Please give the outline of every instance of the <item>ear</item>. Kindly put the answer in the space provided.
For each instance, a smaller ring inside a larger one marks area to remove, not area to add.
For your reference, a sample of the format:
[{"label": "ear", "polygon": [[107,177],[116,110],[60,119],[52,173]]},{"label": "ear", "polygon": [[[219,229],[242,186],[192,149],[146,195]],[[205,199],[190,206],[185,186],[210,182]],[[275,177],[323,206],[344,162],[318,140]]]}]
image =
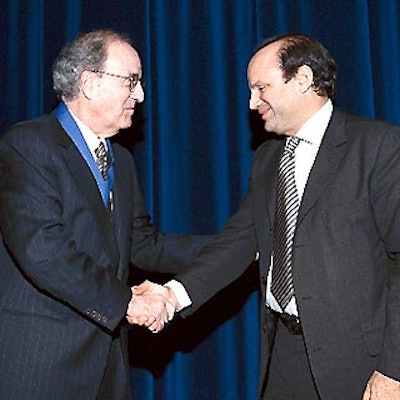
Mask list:
[{"label": "ear", "polygon": [[299,91],[303,94],[305,94],[312,86],[314,84],[313,79],[313,73],[312,69],[308,66],[306,65],[302,65],[298,70],[296,74],[296,80],[298,84]]},{"label": "ear", "polygon": [[84,96],[86,99],[90,100],[94,97],[96,89],[96,78],[97,78],[96,74],[90,71],[83,71],[80,78],[80,91]]}]

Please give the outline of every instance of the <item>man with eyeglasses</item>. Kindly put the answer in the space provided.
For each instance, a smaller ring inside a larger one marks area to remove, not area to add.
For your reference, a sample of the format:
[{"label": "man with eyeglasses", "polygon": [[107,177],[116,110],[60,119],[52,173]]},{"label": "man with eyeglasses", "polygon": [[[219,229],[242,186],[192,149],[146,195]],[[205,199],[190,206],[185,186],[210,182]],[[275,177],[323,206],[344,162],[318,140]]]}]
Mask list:
[{"label": "man with eyeglasses", "polygon": [[[83,35],[62,49],[53,67],[54,89],[61,101],[54,113],[13,126],[0,142],[0,302],[0,399],[60,400],[83,399],[121,400],[130,398],[125,318],[133,294],[127,283],[129,263],[151,271],[174,272],[184,267],[206,241],[207,237],[160,234],[152,225],[139,187],[132,155],[120,146],[110,142],[110,138],[122,129],[130,127],[136,105],[145,99],[141,82],[142,70],[139,55],[126,38],[114,31],[95,31]],[[168,315],[160,324],[160,328],[172,315],[160,299],[159,312]]]}]

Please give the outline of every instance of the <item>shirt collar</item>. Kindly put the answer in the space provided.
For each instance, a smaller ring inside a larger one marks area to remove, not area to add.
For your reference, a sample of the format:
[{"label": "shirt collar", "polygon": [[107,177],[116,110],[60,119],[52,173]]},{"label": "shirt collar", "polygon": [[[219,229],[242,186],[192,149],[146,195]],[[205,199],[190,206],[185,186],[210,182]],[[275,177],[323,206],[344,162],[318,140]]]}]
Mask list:
[{"label": "shirt collar", "polygon": [[90,150],[93,155],[95,150],[99,146],[100,142],[102,142],[106,145],[106,149],[107,147],[105,140],[103,139],[98,138],[96,134],[87,127],[80,119],[73,114],[69,108],[69,111],[74,119],[80,130],[84,139]]},{"label": "shirt collar", "polygon": [[333,106],[332,102],[329,98],[328,101],[310,118],[304,124],[297,133],[296,135],[301,141],[306,142],[312,145],[317,145],[319,146],[322,141],[333,111]]}]

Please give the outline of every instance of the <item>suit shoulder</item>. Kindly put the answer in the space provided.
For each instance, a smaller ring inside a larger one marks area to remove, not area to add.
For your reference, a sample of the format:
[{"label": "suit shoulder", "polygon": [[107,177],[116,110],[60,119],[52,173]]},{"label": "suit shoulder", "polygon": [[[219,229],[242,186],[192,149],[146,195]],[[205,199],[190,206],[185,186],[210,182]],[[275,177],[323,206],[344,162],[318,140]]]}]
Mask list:
[{"label": "suit shoulder", "polygon": [[116,142],[113,142],[112,145],[115,161],[117,168],[123,170],[128,170],[133,171],[135,175],[136,173],[136,167],[133,155],[129,150],[120,144]]},{"label": "suit shoulder", "polygon": [[389,122],[384,120],[378,119],[373,119],[369,117],[360,116],[339,111],[335,111],[335,117],[340,120],[343,120],[347,131],[356,134],[363,135],[361,136],[370,135],[383,135],[392,134],[396,136],[400,135],[400,127]]},{"label": "suit shoulder", "polygon": [[113,141],[112,146],[115,157],[119,159],[121,163],[128,164],[134,164],[134,161],[132,153],[128,151],[128,149],[118,143],[114,142]]},{"label": "suit shoulder", "polygon": [[132,154],[128,151],[128,149],[117,142],[112,141],[114,142],[112,142],[113,151],[121,157],[128,158],[132,158]]},{"label": "suit shoulder", "polygon": [[1,141],[11,143],[38,141],[49,141],[55,140],[55,132],[58,132],[62,130],[54,114],[46,114],[33,119],[19,122],[11,126],[4,136],[1,139]]},{"label": "suit shoulder", "polygon": [[397,155],[400,151],[400,127],[386,121],[335,111],[327,131],[330,138],[329,143],[337,145],[347,143],[347,148],[349,152],[353,152],[353,157],[363,157],[369,160],[369,165],[374,165],[378,162],[387,162],[391,159],[397,159]]},{"label": "suit shoulder", "polygon": [[260,145],[257,149],[254,156],[254,161],[261,157],[264,157],[265,155],[274,153],[276,151],[281,148],[282,142],[283,142],[285,138],[284,136],[280,137],[281,136],[274,135],[273,137],[269,138]]}]

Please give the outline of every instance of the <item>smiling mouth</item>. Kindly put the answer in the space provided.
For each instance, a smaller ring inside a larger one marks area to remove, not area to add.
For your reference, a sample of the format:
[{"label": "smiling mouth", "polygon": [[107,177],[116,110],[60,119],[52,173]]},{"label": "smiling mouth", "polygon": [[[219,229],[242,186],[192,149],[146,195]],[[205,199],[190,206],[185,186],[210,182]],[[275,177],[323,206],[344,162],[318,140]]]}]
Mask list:
[{"label": "smiling mouth", "polygon": [[258,111],[262,118],[263,119],[265,120],[268,116],[268,115],[271,111],[272,110],[270,106],[266,105],[262,107],[261,107]]}]

